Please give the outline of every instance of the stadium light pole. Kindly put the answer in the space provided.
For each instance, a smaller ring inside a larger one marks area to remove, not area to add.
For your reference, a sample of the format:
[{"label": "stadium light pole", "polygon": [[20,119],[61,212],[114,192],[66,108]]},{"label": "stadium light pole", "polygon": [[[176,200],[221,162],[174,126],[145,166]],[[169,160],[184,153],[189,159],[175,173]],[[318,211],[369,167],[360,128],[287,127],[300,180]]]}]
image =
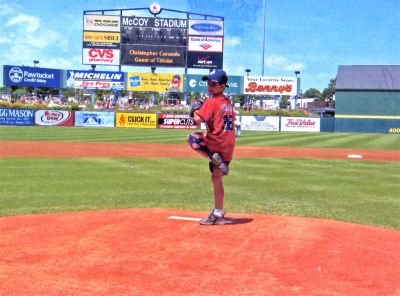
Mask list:
[{"label": "stadium light pole", "polygon": [[265,45],[266,39],[265,41],[266,29],[266,0],[264,0],[263,15],[263,42],[262,59],[262,76],[264,76],[264,72],[265,54]]},{"label": "stadium light pole", "polygon": [[298,70],[294,72],[296,76],[296,83],[297,87],[296,87],[295,104],[295,109],[299,109],[297,107],[297,103],[300,91],[300,71]]},{"label": "stadium light pole", "polygon": [[248,77],[251,71],[251,69],[245,69],[245,71],[247,74]]},{"label": "stadium light pole", "polygon": [[39,64],[39,60],[34,60],[33,59],[34,67],[38,66],[36,65]]},{"label": "stadium light pole", "polygon": [[[95,101],[94,103],[95,93],[95,89],[92,89],[91,92],[91,104],[94,105]],[[94,64],[93,64],[91,66],[93,73],[96,69],[96,65]]]}]

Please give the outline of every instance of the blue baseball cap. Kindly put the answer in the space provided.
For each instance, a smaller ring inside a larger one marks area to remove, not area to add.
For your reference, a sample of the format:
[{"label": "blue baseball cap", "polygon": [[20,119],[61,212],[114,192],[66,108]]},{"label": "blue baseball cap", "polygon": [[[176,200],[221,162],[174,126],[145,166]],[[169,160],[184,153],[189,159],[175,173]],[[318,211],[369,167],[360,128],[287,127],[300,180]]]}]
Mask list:
[{"label": "blue baseball cap", "polygon": [[226,85],[226,87],[230,87],[227,85],[228,77],[225,71],[221,69],[217,70],[213,70],[209,75],[201,77],[203,81],[210,80],[217,83]]}]

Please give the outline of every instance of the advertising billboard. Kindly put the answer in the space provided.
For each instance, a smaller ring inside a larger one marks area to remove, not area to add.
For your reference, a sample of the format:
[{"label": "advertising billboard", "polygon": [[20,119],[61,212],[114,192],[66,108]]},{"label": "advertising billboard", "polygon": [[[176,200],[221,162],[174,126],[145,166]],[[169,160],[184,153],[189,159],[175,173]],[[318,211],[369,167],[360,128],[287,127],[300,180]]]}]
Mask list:
[{"label": "advertising billboard", "polygon": [[157,115],[154,113],[127,113],[117,112],[116,115],[116,127],[135,128],[156,128],[157,124]]},{"label": "advertising billboard", "polygon": [[158,117],[158,121],[157,128],[168,129],[198,129],[198,125],[195,123],[193,118],[188,114],[159,114]]},{"label": "advertising billboard", "polygon": [[281,131],[285,131],[306,132],[320,132],[320,118],[297,117],[282,117],[281,120]]},{"label": "advertising billboard", "polygon": [[34,110],[24,109],[4,108],[0,108],[0,125],[26,126],[33,126],[34,124]]},{"label": "advertising billboard", "polygon": [[113,89],[123,90],[124,88],[125,74],[122,72],[95,71],[72,70],[67,70],[67,88],[76,88],[80,89],[84,88],[91,89],[102,89],[109,90]]},{"label": "advertising billboard", "polygon": [[97,127],[101,128],[108,127],[114,127],[115,125],[115,113],[113,112],[100,112],[80,111],[76,111],[75,114],[75,126],[80,127]]},{"label": "advertising billboard", "polygon": [[120,32],[120,17],[118,16],[102,15],[84,15],[83,18],[83,29],[86,31],[93,31],[114,32]]},{"label": "advertising billboard", "polygon": [[296,77],[277,77],[255,76],[244,76],[244,87],[243,94],[268,95],[287,95],[292,96],[296,95],[297,85],[297,81]]},{"label": "advertising billboard", "polygon": [[223,41],[224,25],[223,21],[215,20],[199,20],[189,19],[188,40],[187,67],[190,68],[199,68],[212,69],[223,68]]},{"label": "advertising billboard", "polygon": [[[189,92],[208,93],[207,82],[208,81],[202,81],[202,77],[205,75],[189,74],[185,76],[185,91]],[[230,87],[225,88],[224,93],[227,94],[240,94],[242,91],[242,78],[243,77],[239,76],[228,75],[228,86]]]},{"label": "advertising billboard", "polygon": [[74,112],[71,110],[37,110],[35,113],[35,125],[44,126],[73,126],[74,124]]},{"label": "advertising billboard", "polygon": [[183,74],[151,73],[128,72],[127,83],[127,91],[142,91],[165,92],[183,92]]},{"label": "advertising billboard", "polygon": [[53,69],[40,68],[36,67],[16,66],[9,66],[5,65],[3,69],[4,69],[4,81],[6,86],[23,86],[36,87],[57,88],[61,88],[61,70]]},{"label": "advertising billboard", "polygon": [[243,116],[242,114],[241,119],[241,130],[262,131],[279,131],[279,123],[280,121],[278,116],[273,116],[269,117],[265,116],[255,116],[251,115],[247,116],[247,115]]},{"label": "advertising billboard", "polygon": [[84,15],[83,28],[82,64],[111,65],[120,65],[120,48],[121,38],[120,29],[121,29],[119,16],[100,15]]}]

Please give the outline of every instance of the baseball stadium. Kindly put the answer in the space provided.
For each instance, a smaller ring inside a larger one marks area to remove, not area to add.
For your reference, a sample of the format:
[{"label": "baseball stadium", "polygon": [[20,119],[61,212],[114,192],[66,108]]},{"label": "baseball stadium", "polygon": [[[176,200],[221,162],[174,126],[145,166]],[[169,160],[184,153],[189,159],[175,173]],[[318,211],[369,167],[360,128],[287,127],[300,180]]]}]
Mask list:
[{"label": "baseball stadium", "polygon": [[[303,106],[300,76],[228,75],[228,81],[210,81],[214,74],[224,68],[223,40],[228,20],[219,16],[169,9],[154,3],[149,8],[86,10],[82,12],[82,64],[92,69],[45,68],[6,64],[2,65],[4,89],[9,98],[0,101],[0,295],[322,295],[400,295],[400,183],[400,65],[338,65],[333,105],[325,105],[319,110],[307,109]],[[206,225],[200,223],[213,207],[213,174],[221,168],[192,149],[189,135],[196,132],[211,133],[208,125],[195,118],[211,98],[210,83],[223,84],[225,98],[236,113],[233,132],[235,141],[232,161],[226,162],[230,172],[224,177],[224,224]],[[244,109],[247,104],[281,106],[284,100],[286,107],[267,112]],[[34,94],[49,88],[58,94],[59,101],[42,99]],[[103,71],[95,68],[103,65],[118,66],[118,71]],[[157,73],[160,67],[173,68],[169,73]],[[30,95],[18,93],[27,88],[35,92]],[[203,74],[189,73],[188,69],[203,70]],[[105,92],[109,98],[100,101],[97,97]],[[147,98],[144,103],[136,99],[140,95]],[[128,66],[134,70],[123,71],[121,66]],[[145,65],[150,71],[136,70]],[[207,52],[211,47],[218,48],[214,53]],[[175,67],[185,68],[180,74]]]}]

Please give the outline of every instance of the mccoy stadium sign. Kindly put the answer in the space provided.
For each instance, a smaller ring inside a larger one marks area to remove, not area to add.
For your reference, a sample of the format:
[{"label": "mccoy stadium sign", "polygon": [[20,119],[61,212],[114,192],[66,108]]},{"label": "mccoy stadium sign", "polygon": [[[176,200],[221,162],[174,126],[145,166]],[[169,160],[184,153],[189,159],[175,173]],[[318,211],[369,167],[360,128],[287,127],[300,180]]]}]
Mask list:
[{"label": "mccoy stadium sign", "polygon": [[141,27],[145,27],[168,28],[180,28],[187,29],[188,27],[188,20],[186,19],[181,19],[163,18],[159,18],[137,17],[122,17],[122,26]]}]

